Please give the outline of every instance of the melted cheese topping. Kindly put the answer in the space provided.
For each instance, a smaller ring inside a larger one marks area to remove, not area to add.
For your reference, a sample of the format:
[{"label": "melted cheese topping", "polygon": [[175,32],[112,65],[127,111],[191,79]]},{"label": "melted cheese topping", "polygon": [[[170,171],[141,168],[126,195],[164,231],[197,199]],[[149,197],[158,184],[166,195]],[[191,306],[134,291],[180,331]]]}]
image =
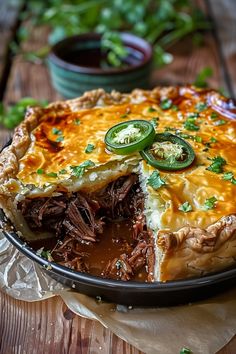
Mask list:
[{"label": "melted cheese topping", "polygon": [[[61,116],[50,114],[42,117],[39,125],[32,133],[32,143],[26,154],[20,161],[20,169],[17,178],[25,185],[32,184],[37,187],[43,187],[46,183],[54,185],[71,178],[71,166],[77,166],[87,160],[94,161],[95,167],[90,170],[98,170],[100,166],[113,162],[124,161],[124,157],[105,151],[104,137],[108,129],[114,125],[125,120],[140,119],[151,120],[155,118],[157,122],[156,132],[163,132],[167,130],[174,133],[179,132],[191,135],[188,140],[196,153],[196,160],[189,168],[178,172],[161,172],[161,176],[167,183],[156,191],[149,185],[147,189],[149,194],[148,204],[152,211],[147,211],[152,229],[167,228],[174,231],[186,225],[205,227],[225,215],[236,213],[235,197],[236,193],[236,185],[229,181],[222,179],[223,173],[215,173],[206,169],[211,165],[213,157],[220,156],[226,160],[223,172],[232,172],[236,179],[236,121],[216,114],[209,106],[204,108],[193,122],[199,127],[199,131],[189,131],[184,124],[189,115],[197,112],[196,105],[200,101],[204,104],[203,96],[196,96],[187,97],[187,95],[177,102],[178,110],[170,109],[162,110],[158,101],[148,97],[141,103],[128,103],[99,108],[85,109],[75,112],[68,111]],[[203,209],[206,199],[213,197],[217,199],[213,208],[209,210]],[[142,172],[146,177],[146,182],[154,169],[143,162]],[[191,205],[193,211],[185,212],[178,209],[185,201]],[[95,147],[89,154],[85,152],[88,143]],[[136,153],[136,164],[140,159],[140,155]],[[122,173],[118,168],[117,175]],[[36,172],[41,169],[41,174]]]},{"label": "melted cheese topping", "polygon": [[[106,150],[104,140],[107,130],[116,124],[123,121],[137,119],[143,119],[150,120],[155,114],[149,112],[149,107],[156,104],[148,100],[140,104],[126,104],[86,110],[81,110],[77,112],[69,112],[60,117],[51,115],[43,117],[41,122],[37,128],[32,132],[32,143],[27,153],[20,161],[20,170],[17,176],[22,183],[27,184],[33,184],[37,186],[42,186],[46,183],[56,183],[65,179],[65,176],[70,177],[71,172],[70,167],[79,165],[85,161],[90,160],[95,163],[96,168],[111,161],[124,160],[124,156],[112,154]],[[90,153],[86,153],[86,147],[91,144],[95,147]],[[36,173],[40,168],[45,172],[41,174]],[[52,173],[56,173],[58,177],[47,175]],[[67,173],[61,173],[59,172],[66,169]]]}]

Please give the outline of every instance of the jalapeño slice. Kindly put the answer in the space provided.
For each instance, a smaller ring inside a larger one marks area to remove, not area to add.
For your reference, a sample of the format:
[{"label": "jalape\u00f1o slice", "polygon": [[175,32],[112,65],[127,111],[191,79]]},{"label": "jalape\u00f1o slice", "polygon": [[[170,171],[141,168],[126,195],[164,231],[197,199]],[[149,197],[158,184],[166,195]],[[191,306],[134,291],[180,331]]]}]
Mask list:
[{"label": "jalape\u00f1o slice", "polygon": [[124,155],[132,153],[136,151],[141,151],[152,144],[154,140],[155,136],[155,130],[152,124],[145,120],[130,120],[118,124],[114,126],[108,130],[105,136],[105,143],[108,150],[120,155]]},{"label": "jalape\u00f1o slice", "polygon": [[152,166],[161,170],[174,171],[183,169],[191,165],[195,158],[195,154],[193,149],[191,145],[183,139],[173,134],[167,133],[160,133],[156,135],[153,144],[140,152],[141,156]]}]

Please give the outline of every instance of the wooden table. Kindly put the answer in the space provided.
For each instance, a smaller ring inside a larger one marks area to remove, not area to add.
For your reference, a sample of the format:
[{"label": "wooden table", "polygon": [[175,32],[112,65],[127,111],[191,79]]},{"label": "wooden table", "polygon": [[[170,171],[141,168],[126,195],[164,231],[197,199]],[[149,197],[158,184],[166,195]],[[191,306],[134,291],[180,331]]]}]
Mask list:
[{"label": "wooden table", "polygon": [[[123,341],[110,332],[97,322],[81,318],[70,312],[59,298],[53,298],[49,300],[35,303],[28,303],[15,300],[0,292],[0,354],[31,354],[64,353],[68,354],[83,353],[102,353],[137,354],[141,352]],[[232,97],[236,97],[236,2],[232,0],[201,0],[195,1],[209,16],[213,20],[214,28],[204,36],[204,45],[199,47],[192,44],[191,40],[187,39],[171,50],[175,57],[174,62],[161,70],[154,72],[152,79],[153,85],[166,84],[176,84],[194,81],[197,72],[205,66],[213,67],[214,75],[209,81],[212,87],[224,89]],[[47,99],[51,101],[60,98],[52,88],[46,67],[41,64],[32,64],[27,62],[19,55],[12,58],[9,46],[10,41],[16,38],[16,31],[19,26],[18,14],[21,8],[21,0],[16,1],[11,7],[8,1],[0,0],[0,96],[7,104],[15,102],[22,97],[29,96],[39,99]],[[48,28],[41,29],[33,30],[29,40],[23,44],[24,49],[35,50],[45,44]],[[236,336],[232,341],[218,353],[222,354],[231,354],[236,353]],[[8,139],[11,133],[0,127],[0,146]]]}]

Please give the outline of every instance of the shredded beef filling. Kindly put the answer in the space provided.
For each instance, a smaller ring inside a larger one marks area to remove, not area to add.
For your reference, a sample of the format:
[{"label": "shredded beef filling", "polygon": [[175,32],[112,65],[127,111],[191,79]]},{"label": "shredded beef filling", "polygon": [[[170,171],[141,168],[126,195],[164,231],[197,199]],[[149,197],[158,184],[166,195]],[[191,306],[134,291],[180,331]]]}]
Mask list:
[{"label": "shredded beef filling", "polygon": [[[98,192],[91,194],[86,194],[79,192],[68,194],[62,193],[58,196],[47,198],[26,199],[18,205],[30,228],[37,232],[48,231],[55,236],[55,244],[51,251],[51,255],[55,261],[77,271],[86,272],[108,278],[126,280],[142,278],[141,280],[153,281],[154,257],[154,250],[151,232],[147,230],[146,221],[143,214],[144,204],[144,197],[140,188],[137,175],[133,174],[116,179]],[[102,258],[99,272],[94,270],[98,258]],[[105,234],[109,234],[107,244],[105,244]],[[100,254],[95,250],[100,247]]]}]

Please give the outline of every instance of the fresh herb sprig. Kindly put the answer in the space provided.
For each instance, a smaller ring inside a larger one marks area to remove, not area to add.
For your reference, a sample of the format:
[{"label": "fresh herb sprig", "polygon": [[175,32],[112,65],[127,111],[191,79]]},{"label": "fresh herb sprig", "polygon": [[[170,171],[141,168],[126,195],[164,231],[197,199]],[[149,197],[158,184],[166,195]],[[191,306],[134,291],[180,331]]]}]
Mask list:
[{"label": "fresh herb sprig", "polygon": [[[69,2],[62,0],[49,0],[45,1],[35,0],[29,0],[25,11],[21,17],[29,21],[31,28],[40,25],[46,25],[51,28],[51,32],[49,36],[49,46],[45,42],[45,46],[36,52],[25,53],[26,59],[35,61],[40,60],[46,55],[51,45],[67,36],[81,33],[94,31],[102,34],[102,48],[108,52],[108,62],[113,66],[122,65],[122,60],[127,53],[125,48],[117,35],[117,31],[128,31],[144,38],[153,45],[154,53],[154,60],[157,67],[170,63],[173,59],[172,55],[168,52],[169,47],[179,41],[184,37],[189,34],[195,33],[199,36],[198,30],[210,29],[210,24],[205,18],[202,12],[189,0],[156,1],[148,0],[141,2],[135,2],[132,0],[121,1],[121,0],[112,1],[106,0],[73,0]],[[22,24],[18,32],[18,41],[26,40],[30,34],[30,28],[26,29]],[[17,50],[17,43],[12,43],[12,49]]]},{"label": "fresh herb sprig", "polygon": [[206,169],[210,171],[218,174],[223,173],[223,168],[225,164],[226,166],[226,160],[220,156],[217,156],[212,159],[209,159],[212,161],[211,165]]},{"label": "fresh herb sprig", "polygon": [[155,172],[154,170],[148,179],[147,182],[148,186],[149,185],[155,190],[159,189],[161,187],[166,184],[165,180],[162,179],[160,175],[159,171],[155,170]]},{"label": "fresh herb sprig", "polygon": [[12,129],[16,127],[23,119],[25,115],[27,108],[31,106],[39,106],[43,107],[47,105],[49,103],[45,100],[37,100],[33,98],[27,97],[20,99],[16,104],[8,108],[4,107],[3,103],[0,103],[0,122],[4,127],[8,129]]},{"label": "fresh herb sprig", "polygon": [[82,177],[83,175],[86,171],[87,170],[91,167],[94,167],[95,165],[95,163],[94,162],[90,160],[87,160],[85,161],[79,165],[77,166],[70,166],[71,172],[72,170],[72,175],[78,178]]},{"label": "fresh herb sprig", "polygon": [[179,206],[178,210],[179,210],[185,213],[189,212],[193,210],[191,204],[187,201],[185,202],[181,205]]}]

